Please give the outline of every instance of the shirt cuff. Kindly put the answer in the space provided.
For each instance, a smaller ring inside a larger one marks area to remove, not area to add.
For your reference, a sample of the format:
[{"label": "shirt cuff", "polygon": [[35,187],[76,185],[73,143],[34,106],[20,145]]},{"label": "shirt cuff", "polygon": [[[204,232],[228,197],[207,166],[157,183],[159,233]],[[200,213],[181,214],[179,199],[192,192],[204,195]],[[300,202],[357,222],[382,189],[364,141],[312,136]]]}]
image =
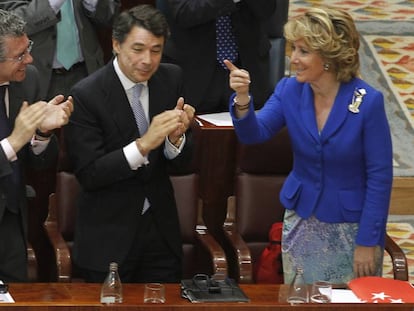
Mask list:
[{"label": "shirt cuff", "polygon": [[49,0],[49,4],[55,13],[57,14],[65,1],[66,0]]},{"label": "shirt cuff", "polygon": [[135,141],[134,141],[129,144],[123,148],[123,151],[129,165],[132,170],[136,170],[141,166],[149,164],[147,157],[145,157],[141,154]]},{"label": "shirt cuff", "polygon": [[8,141],[7,138],[4,138],[0,143],[1,147],[2,147],[4,152],[6,156],[9,161],[13,161],[17,160],[17,155]]},{"label": "shirt cuff", "polygon": [[169,141],[168,137],[166,137],[165,142],[165,146],[164,153],[168,160],[169,159],[173,159],[178,156],[181,152],[185,144],[186,138],[185,134],[183,134],[183,138],[179,147],[178,148],[173,144]]},{"label": "shirt cuff", "polygon": [[47,147],[50,141],[50,137],[49,139],[45,139],[41,140],[35,138],[37,137],[34,135],[31,140],[31,144],[32,150],[35,155],[38,155],[42,153]]},{"label": "shirt cuff", "polygon": [[89,12],[93,12],[92,13],[96,11],[96,8],[98,0],[83,0],[83,5]]}]

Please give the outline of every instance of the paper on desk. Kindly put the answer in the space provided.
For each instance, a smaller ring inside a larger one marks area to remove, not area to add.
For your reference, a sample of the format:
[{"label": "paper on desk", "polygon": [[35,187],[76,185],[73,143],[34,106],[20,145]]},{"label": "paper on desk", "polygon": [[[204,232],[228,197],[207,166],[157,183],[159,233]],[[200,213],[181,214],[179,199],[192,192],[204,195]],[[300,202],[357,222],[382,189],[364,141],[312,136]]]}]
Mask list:
[{"label": "paper on desk", "polygon": [[332,303],[362,303],[362,301],[351,291],[353,290],[341,289],[333,289],[332,292]]},{"label": "paper on desk", "polygon": [[[0,295],[0,303],[13,303],[15,302],[13,298],[12,297],[8,291],[7,293],[1,294]],[[0,280],[0,284],[3,284],[3,281]]]},{"label": "paper on desk", "polygon": [[229,112],[224,112],[220,113],[215,113],[207,114],[197,115],[197,118],[204,120],[217,126],[233,126],[232,120]]}]

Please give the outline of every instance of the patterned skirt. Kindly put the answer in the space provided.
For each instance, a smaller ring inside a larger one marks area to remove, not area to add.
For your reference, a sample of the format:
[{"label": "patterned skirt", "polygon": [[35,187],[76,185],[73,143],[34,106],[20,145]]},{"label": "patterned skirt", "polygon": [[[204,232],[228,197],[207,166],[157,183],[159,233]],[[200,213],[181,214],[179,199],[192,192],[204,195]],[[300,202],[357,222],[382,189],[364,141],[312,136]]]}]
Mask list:
[{"label": "patterned skirt", "polygon": [[[322,280],[329,281],[335,284],[341,284],[346,283],[354,278],[353,269],[353,256],[355,245],[355,239],[358,229],[358,224],[354,223],[331,223],[321,222],[313,216],[307,219],[300,218],[293,210],[285,210],[284,223],[282,238],[282,255],[284,275],[284,283],[291,283],[296,271],[296,267],[302,267],[304,271],[304,275],[306,283],[310,284],[318,280]],[[382,272],[383,249],[377,246],[376,255],[376,261],[377,271],[376,275],[381,276]]]}]

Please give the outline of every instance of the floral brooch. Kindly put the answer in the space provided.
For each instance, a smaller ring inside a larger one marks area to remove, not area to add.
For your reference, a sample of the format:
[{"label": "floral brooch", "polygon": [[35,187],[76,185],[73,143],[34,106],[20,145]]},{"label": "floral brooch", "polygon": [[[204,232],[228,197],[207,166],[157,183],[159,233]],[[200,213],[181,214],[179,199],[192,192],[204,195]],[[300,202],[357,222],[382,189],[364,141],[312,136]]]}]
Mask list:
[{"label": "floral brooch", "polygon": [[352,102],[352,103],[348,105],[348,110],[353,113],[359,113],[359,106],[362,104],[363,98],[366,94],[366,90],[362,88],[358,89],[359,88],[356,88],[353,95]]}]

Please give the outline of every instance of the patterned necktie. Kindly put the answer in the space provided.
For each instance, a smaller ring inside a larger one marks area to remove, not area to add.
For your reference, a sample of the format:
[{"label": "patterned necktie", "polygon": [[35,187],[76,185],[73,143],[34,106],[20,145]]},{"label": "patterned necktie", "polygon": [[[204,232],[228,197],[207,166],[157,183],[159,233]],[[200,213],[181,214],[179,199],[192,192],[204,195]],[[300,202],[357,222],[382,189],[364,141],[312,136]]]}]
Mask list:
[{"label": "patterned necktie", "polygon": [[[18,160],[10,162],[13,172],[13,173],[7,177],[3,178],[2,187],[6,188],[7,198],[7,207],[11,212],[17,213],[19,205],[19,188],[21,179],[20,176],[20,169],[19,165]],[[8,86],[4,85],[0,87],[0,140],[9,136],[11,132],[11,126],[6,112],[5,101],[5,92]]]},{"label": "patterned necktie", "polygon": [[228,69],[223,62],[223,60],[227,59],[234,63],[237,59],[238,54],[237,51],[237,46],[234,34],[232,33],[231,19],[229,15],[224,15],[226,16],[221,16],[217,18],[216,23],[216,47],[217,59],[223,68]]},{"label": "patterned necktie", "polygon": [[77,38],[76,25],[72,5],[72,0],[66,0],[62,6],[60,11],[61,15],[61,21],[57,25],[57,59],[66,69],[70,69],[75,62],[79,59],[79,53],[77,43]]},{"label": "patterned necktie", "polygon": [[140,97],[143,86],[142,84],[136,84],[132,89],[132,91],[131,106],[134,114],[135,120],[139,130],[141,136],[145,134],[148,128],[148,122],[140,100]]},{"label": "patterned necktie", "polygon": [[[132,92],[131,105],[134,115],[134,117],[140,133],[140,136],[144,135],[148,128],[148,122],[146,116],[140,100],[141,91],[144,86],[143,84],[137,84],[132,88]],[[142,215],[150,208],[150,204],[148,200],[148,198],[145,198],[143,207],[141,213]]]}]

